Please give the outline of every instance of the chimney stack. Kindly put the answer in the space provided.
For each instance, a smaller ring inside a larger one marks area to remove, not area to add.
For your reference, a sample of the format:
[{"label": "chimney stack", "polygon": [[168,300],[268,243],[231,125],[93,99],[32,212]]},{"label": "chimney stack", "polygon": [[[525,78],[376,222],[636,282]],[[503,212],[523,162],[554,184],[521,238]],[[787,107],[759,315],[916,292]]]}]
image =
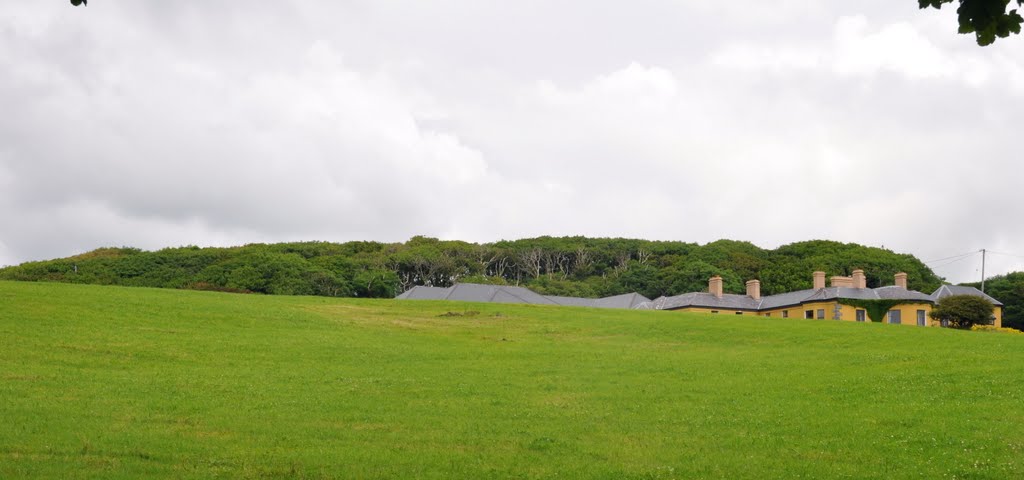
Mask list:
[{"label": "chimney stack", "polygon": [[866,278],[864,274],[864,270],[859,269],[854,270],[852,275],[853,279],[853,288],[866,288]]},{"label": "chimney stack", "polygon": [[709,279],[709,292],[720,299],[723,295],[723,281],[721,277],[716,275]]},{"label": "chimney stack", "polygon": [[846,287],[853,288],[853,281],[852,277],[840,276],[832,276],[831,279],[831,287]]},{"label": "chimney stack", "polygon": [[814,271],[813,274],[813,287],[815,290],[825,288],[825,272],[821,271]]},{"label": "chimney stack", "polygon": [[908,288],[907,283],[907,274],[903,272],[895,273],[895,285],[901,288],[906,289]]},{"label": "chimney stack", "polygon": [[761,298],[760,289],[760,284],[759,280],[750,280],[746,282],[746,291],[748,296],[755,300],[759,300]]}]

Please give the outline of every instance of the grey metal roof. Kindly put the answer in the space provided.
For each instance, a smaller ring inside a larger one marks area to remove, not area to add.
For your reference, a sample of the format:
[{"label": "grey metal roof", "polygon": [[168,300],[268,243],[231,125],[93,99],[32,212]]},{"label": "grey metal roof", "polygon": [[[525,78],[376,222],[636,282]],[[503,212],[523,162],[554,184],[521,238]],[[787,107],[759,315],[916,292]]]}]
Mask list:
[{"label": "grey metal roof", "polygon": [[500,285],[488,285],[465,283],[460,283],[448,288],[416,286],[397,296],[396,299],[421,300],[446,300],[480,302],[536,304],[630,309],[637,305],[651,300],[637,293],[626,294],[596,299],[574,297],[544,296],[523,287]]},{"label": "grey metal roof", "polygon": [[445,299],[450,292],[450,288],[417,286],[414,287],[399,295],[395,298],[402,299],[433,300],[438,300]]},{"label": "grey metal roof", "polygon": [[594,306],[600,308],[609,308],[632,309],[638,305],[646,302],[650,302],[650,299],[638,293],[630,293],[596,299]]},{"label": "grey metal roof", "polygon": [[540,304],[555,304],[555,302],[527,289],[520,287],[497,285],[487,285],[464,283],[460,283],[450,287],[450,293],[445,297],[446,300],[480,302],[511,303]]},{"label": "grey metal roof", "polygon": [[931,297],[935,302],[942,298],[953,295],[969,295],[978,296],[984,298],[993,304],[1002,307],[1003,303],[973,287],[966,286],[946,285],[942,285],[936,291],[932,293]]},{"label": "grey metal roof", "polygon": [[596,299],[573,297],[551,296],[545,296],[559,305],[568,306],[595,307]]},{"label": "grey metal roof", "polygon": [[646,310],[657,309],[656,305],[661,303],[665,297],[661,296],[656,299],[643,302],[639,303],[632,308],[636,309]]}]

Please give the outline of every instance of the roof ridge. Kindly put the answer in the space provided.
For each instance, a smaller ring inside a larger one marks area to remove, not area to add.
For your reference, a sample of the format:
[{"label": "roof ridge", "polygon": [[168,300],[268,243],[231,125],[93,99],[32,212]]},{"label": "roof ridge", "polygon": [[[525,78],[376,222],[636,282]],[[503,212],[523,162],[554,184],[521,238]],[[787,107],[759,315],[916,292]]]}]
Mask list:
[{"label": "roof ridge", "polygon": [[[511,290],[506,290],[504,287],[506,286],[499,286],[494,295],[495,297],[499,290],[518,299],[528,304],[533,303],[529,300],[517,294]],[[539,296],[543,298],[547,298],[546,297],[524,287],[517,287]],[[556,305],[561,305],[557,302],[549,299],[552,303]]]},{"label": "roof ridge", "polygon": [[[493,288],[493,292],[489,298],[488,301],[493,301],[494,297],[496,297],[498,293],[502,290],[502,286],[491,286],[489,287]],[[506,292],[513,296],[522,300],[524,300],[510,292]]]}]

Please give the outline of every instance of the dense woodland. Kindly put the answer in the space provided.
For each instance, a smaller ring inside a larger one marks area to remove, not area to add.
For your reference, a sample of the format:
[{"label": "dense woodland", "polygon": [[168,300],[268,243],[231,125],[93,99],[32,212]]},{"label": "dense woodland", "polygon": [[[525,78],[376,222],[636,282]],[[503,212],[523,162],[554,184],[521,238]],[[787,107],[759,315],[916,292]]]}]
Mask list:
[{"label": "dense woodland", "polygon": [[[916,257],[878,248],[828,241],[806,241],[767,250],[747,242],[721,240],[703,245],[681,242],[575,237],[545,237],[481,244],[416,237],[404,243],[355,242],[341,243],[314,242],[246,245],[228,248],[179,247],[149,252],[133,248],[104,248],[73,257],[24,264],[0,269],[0,279],[140,286],[273,294],[372,297],[390,298],[415,285],[448,286],[456,282],[522,285],[544,294],[586,297],[599,297],[637,291],[650,298],[706,290],[709,276],[722,275],[726,292],[745,293],[744,281],[759,278],[765,295],[812,287],[812,271],[823,270],[829,275],[849,275],[855,267],[865,269],[869,288],[892,284],[895,272],[907,272],[910,288],[930,294],[942,281]],[[1006,304],[1007,324],[1024,325],[1024,272],[989,279],[986,290]]]},{"label": "dense woodland", "polygon": [[150,252],[132,248],[104,248],[70,258],[28,263],[0,270],[0,278],[152,287],[205,289],[274,294],[373,297],[392,297],[415,285],[451,286],[455,281],[522,285],[545,294],[593,297],[637,291],[651,298],[706,289],[709,276],[722,275],[727,292],[744,293],[745,280],[760,279],[764,295],[811,287],[813,270],[824,270],[829,275],[849,275],[854,268],[865,269],[869,287],[892,284],[893,273],[907,271],[911,288],[930,293],[942,280],[915,257],[877,248],[827,241],[799,242],[768,251],[747,242],[721,240],[701,246],[695,243],[575,237],[545,237],[481,244],[416,237],[404,243],[350,242],[341,244],[321,242],[258,244],[227,248],[180,247]]},{"label": "dense woodland", "polygon": [[[1024,272],[1011,272],[1011,273],[988,278],[985,283],[985,292],[994,298],[1004,303],[1003,320],[1004,326],[1024,330]],[[978,288],[982,287],[980,282],[963,284]]]}]

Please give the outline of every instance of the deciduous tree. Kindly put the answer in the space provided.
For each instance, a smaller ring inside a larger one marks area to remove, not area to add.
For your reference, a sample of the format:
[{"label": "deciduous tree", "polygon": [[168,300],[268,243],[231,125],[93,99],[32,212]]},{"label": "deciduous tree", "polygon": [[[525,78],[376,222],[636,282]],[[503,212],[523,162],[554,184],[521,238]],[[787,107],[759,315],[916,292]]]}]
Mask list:
[{"label": "deciduous tree", "polygon": [[[1004,38],[1011,34],[1019,34],[1024,20],[1018,13],[1016,9],[1007,10],[1011,0],[955,0],[959,5],[957,11],[959,26],[959,33],[965,34],[975,33],[977,44],[983,46],[991,44],[998,38]],[[955,2],[954,0],[917,0],[921,9],[930,7],[940,9],[946,4]],[[1024,4],[1024,0],[1014,0],[1017,6]]]},{"label": "deciduous tree", "polygon": [[932,318],[952,328],[968,329],[974,325],[988,324],[992,323],[993,306],[989,301],[981,297],[970,295],[952,295],[941,299],[929,314]]}]

